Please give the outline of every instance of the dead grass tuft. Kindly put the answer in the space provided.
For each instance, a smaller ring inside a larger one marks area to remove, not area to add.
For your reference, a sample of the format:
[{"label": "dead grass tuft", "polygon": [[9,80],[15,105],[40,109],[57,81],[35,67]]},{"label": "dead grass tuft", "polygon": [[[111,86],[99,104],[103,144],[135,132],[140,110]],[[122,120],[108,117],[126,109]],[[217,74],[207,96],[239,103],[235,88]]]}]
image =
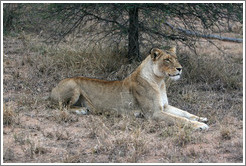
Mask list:
[{"label": "dead grass tuft", "polygon": [[62,162],[65,163],[79,163],[80,161],[80,155],[69,155],[63,159]]},{"label": "dead grass tuft", "polygon": [[37,155],[41,155],[47,153],[48,151],[46,148],[39,146],[33,141],[28,139],[27,142],[27,147],[22,149],[26,156],[31,158],[32,159]]},{"label": "dead grass tuft", "polygon": [[177,134],[178,130],[177,126],[166,126],[165,128],[161,128],[162,132],[160,134],[161,137],[165,138],[169,137],[173,137]]},{"label": "dead grass tuft", "polygon": [[5,150],[4,148],[3,155],[3,160],[6,161],[11,161],[15,159],[15,154],[13,149],[11,148],[6,148]]},{"label": "dead grass tuft", "polygon": [[113,162],[118,162],[116,161],[120,159],[120,161],[124,159],[126,161],[132,163],[138,162],[138,161],[142,156],[143,155],[149,151],[148,146],[148,140],[144,135],[143,130],[139,128],[135,128],[129,133],[123,133],[116,136],[115,135],[115,139],[112,145],[111,144],[110,156],[110,160]]},{"label": "dead grass tuft", "polygon": [[70,113],[69,112],[66,108],[62,108],[62,109],[57,111],[53,114],[53,118],[59,123],[66,123],[77,122],[78,120],[78,116]]},{"label": "dead grass tuft", "polygon": [[55,133],[56,139],[59,140],[68,140],[69,138],[69,132],[67,130],[63,131],[57,130]]},{"label": "dead grass tuft", "polygon": [[34,153],[39,155],[44,154],[46,154],[48,152],[47,148],[42,147],[40,146],[36,146],[34,150]]},{"label": "dead grass tuft", "polygon": [[190,126],[184,126],[182,127],[178,127],[178,131],[177,131],[175,136],[174,137],[174,141],[176,145],[183,147],[189,143],[191,143],[195,139],[197,139],[192,136],[194,131]]},{"label": "dead grass tuft", "polygon": [[220,130],[221,139],[224,140],[230,140],[232,136],[232,132],[229,128],[225,128],[225,127]]},{"label": "dead grass tuft", "polygon": [[9,106],[5,106],[5,103],[3,106],[3,124],[9,126],[7,125],[11,125],[15,123],[16,114],[14,113],[13,108]]},{"label": "dead grass tuft", "polygon": [[30,142],[30,140],[27,135],[23,132],[19,132],[21,133],[14,133],[14,135],[13,135],[15,143],[18,143],[20,145],[24,145],[29,142]]}]

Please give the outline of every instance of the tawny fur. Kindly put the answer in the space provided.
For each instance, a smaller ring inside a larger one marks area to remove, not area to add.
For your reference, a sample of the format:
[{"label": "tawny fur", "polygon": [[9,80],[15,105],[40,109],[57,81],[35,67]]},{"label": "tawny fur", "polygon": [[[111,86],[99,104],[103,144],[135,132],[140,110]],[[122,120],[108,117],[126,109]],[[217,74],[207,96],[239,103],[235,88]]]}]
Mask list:
[{"label": "tawny fur", "polygon": [[81,77],[68,78],[61,81],[51,92],[51,100],[62,103],[67,103],[70,107],[80,100],[81,104],[90,110],[101,111],[112,111],[131,114],[135,111],[141,112],[146,118],[151,118],[157,120],[164,120],[173,123],[180,122],[184,124],[188,124],[195,129],[207,129],[208,127],[206,124],[198,121],[207,121],[206,118],[199,117],[169,105],[168,102],[164,78],[168,76],[175,80],[179,78],[182,71],[182,67],[177,60],[176,52],[176,48],[174,47],[165,51],[156,48],[152,49],[150,54],[133,73],[123,80],[119,81],[110,81]]}]

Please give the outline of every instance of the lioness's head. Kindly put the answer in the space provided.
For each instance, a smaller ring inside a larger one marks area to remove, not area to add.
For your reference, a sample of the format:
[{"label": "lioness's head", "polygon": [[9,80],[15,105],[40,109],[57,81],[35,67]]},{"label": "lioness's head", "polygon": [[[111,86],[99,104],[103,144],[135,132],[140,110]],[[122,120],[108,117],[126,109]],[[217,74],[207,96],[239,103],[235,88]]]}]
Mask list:
[{"label": "lioness's head", "polygon": [[151,58],[153,62],[153,70],[155,75],[159,77],[168,76],[172,79],[175,80],[179,79],[182,72],[182,67],[178,61],[177,59],[176,52],[176,47],[173,47],[168,50],[161,50],[157,48],[155,48],[151,49],[150,54]]}]

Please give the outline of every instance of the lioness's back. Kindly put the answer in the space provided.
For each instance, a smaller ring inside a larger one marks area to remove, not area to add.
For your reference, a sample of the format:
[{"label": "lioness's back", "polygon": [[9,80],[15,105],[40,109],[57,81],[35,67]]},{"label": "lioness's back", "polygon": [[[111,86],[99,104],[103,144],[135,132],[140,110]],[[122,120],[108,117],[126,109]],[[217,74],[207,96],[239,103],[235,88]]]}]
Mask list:
[{"label": "lioness's back", "polygon": [[52,91],[51,94],[51,98],[53,101],[60,102],[66,102],[70,101],[73,96],[77,95],[82,96],[82,98],[89,100],[92,105],[97,109],[119,110],[120,112],[120,109],[132,109],[135,102],[133,96],[132,98],[132,93],[129,87],[129,83],[121,81],[110,81],[95,79],[84,77],[76,77],[72,78],[68,78],[61,81],[59,83]]}]

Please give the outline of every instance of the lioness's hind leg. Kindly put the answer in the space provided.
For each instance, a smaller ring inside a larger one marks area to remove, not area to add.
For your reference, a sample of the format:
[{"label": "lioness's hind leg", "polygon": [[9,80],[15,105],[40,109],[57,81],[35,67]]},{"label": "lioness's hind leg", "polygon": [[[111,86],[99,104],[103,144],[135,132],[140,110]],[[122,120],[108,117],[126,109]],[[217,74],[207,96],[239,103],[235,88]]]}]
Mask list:
[{"label": "lioness's hind leg", "polygon": [[73,92],[72,96],[69,102],[69,106],[68,104],[69,108],[73,105],[79,100],[80,94],[79,90],[78,89],[74,89]]},{"label": "lioness's hind leg", "polygon": [[89,113],[89,109],[86,107],[73,107],[69,109],[71,110],[70,111],[73,113],[80,115],[87,115]]},{"label": "lioness's hind leg", "polygon": [[85,102],[85,101],[84,97],[83,97],[78,89],[76,89],[73,91],[73,95],[71,99],[70,98],[69,107],[70,111],[79,115],[87,115],[89,111],[89,110]]}]

